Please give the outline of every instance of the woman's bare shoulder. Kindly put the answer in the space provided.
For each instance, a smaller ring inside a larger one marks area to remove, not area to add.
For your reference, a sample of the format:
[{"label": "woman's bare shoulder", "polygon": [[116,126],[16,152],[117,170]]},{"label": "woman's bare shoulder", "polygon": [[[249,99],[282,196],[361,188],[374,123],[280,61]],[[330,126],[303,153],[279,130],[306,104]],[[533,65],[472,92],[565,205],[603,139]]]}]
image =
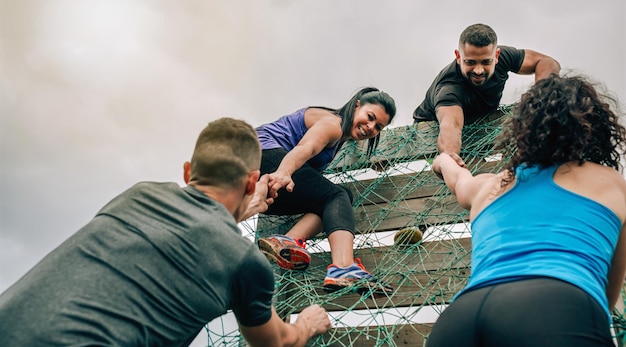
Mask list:
[{"label": "woman's bare shoulder", "polygon": [[336,114],[331,111],[332,110],[316,107],[310,107],[306,109],[304,116],[306,126],[309,128],[321,121],[325,123],[335,123],[340,126],[341,122],[341,118]]},{"label": "woman's bare shoulder", "polygon": [[596,201],[615,211],[618,216],[622,220],[626,220],[626,179],[622,173],[610,167],[596,163],[586,162],[581,165],[574,163],[564,164],[558,168],[554,176],[554,182],[563,188]]}]

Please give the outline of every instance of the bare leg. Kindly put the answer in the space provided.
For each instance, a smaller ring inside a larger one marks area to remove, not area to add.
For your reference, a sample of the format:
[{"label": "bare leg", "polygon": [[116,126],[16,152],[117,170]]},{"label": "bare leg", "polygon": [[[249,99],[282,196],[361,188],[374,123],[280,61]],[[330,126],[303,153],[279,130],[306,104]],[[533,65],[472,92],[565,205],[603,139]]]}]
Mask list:
[{"label": "bare leg", "polygon": [[317,215],[313,213],[306,213],[291,229],[286,235],[294,239],[298,239],[307,240],[312,238],[316,235],[322,232],[322,222],[321,218]]},{"label": "bare leg", "polygon": [[[355,262],[353,248],[354,236],[351,232],[344,230],[338,230],[330,234],[328,239],[331,250],[332,263],[339,267],[346,267],[351,265]],[[322,220],[318,215],[311,213],[307,213],[302,217],[286,235],[294,239],[298,239],[307,240],[322,232]]]},{"label": "bare leg", "polygon": [[[354,236],[350,231],[344,230],[338,230],[331,233],[328,238],[330,244],[332,261],[334,266],[329,266],[327,272],[327,276],[325,277],[323,287],[325,291],[332,292],[351,286],[362,279],[367,279],[367,284],[362,283],[355,289],[360,293],[373,291],[374,295],[384,294],[385,295],[393,293],[394,289],[371,275],[359,262],[358,267],[349,267],[356,263],[353,246],[354,242]],[[349,270],[342,270],[347,267]]]},{"label": "bare leg", "polygon": [[354,257],[353,245],[354,243],[354,235],[350,232],[346,230],[338,230],[331,233],[328,238],[331,250],[332,263],[339,267],[347,267],[351,265],[355,262]]}]

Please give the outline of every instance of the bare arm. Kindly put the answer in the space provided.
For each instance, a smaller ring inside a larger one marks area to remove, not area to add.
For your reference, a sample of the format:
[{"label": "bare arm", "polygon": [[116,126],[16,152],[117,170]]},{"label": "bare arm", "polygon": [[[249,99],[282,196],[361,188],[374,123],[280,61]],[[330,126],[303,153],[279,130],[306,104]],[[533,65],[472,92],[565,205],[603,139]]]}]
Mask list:
[{"label": "bare arm", "polygon": [[622,226],[622,227],[616,248],[612,260],[611,267],[609,271],[607,288],[606,290],[609,303],[609,310],[616,306],[618,300],[621,296],[621,290],[624,284],[626,277],[626,222]]},{"label": "bare arm", "polygon": [[313,305],[304,309],[299,315],[297,321],[293,324],[286,323],[280,319],[274,308],[272,308],[272,316],[268,322],[262,325],[255,327],[248,327],[240,325],[240,331],[251,347],[303,347],[309,339],[325,332],[332,326],[325,310],[317,305]]},{"label": "bare arm", "polygon": [[469,210],[471,207],[471,201],[465,194],[466,189],[462,186],[474,177],[472,175],[466,168],[459,166],[457,162],[447,153],[442,153],[433,161],[432,168],[435,173],[440,177],[444,179],[445,184],[456,197],[462,207]]},{"label": "bare arm", "polygon": [[521,67],[517,74],[535,74],[535,82],[547,77],[552,73],[559,74],[560,72],[560,65],[555,59],[550,57],[546,55],[530,49],[525,49],[525,57]]},{"label": "bare arm", "polygon": [[447,153],[462,167],[466,167],[465,162],[459,157],[462,143],[461,136],[464,123],[464,116],[462,108],[459,106],[439,106],[436,110],[436,114],[439,124],[438,147],[440,153]]},{"label": "bare arm", "polygon": [[268,197],[268,193],[269,175],[265,174],[266,175],[261,176],[258,182],[257,182],[254,194],[244,214],[241,216],[240,221],[245,220],[259,213],[264,213],[273,202],[273,198]]},{"label": "bare arm", "polygon": [[288,191],[292,191],[295,184],[291,178],[292,173],[301,167],[310,159],[321,152],[327,146],[338,141],[341,137],[340,118],[330,115],[326,117],[321,117],[310,127],[297,145],[284,157],[276,171],[270,174],[269,187],[270,191],[269,196],[275,198],[278,190],[284,187]]},{"label": "bare arm", "polygon": [[456,161],[447,154],[442,154],[437,157],[433,163],[432,168],[435,173],[444,179],[446,185],[456,197],[460,205],[464,208],[470,211],[470,219],[473,219],[494,197],[490,197],[489,193],[492,186],[498,182],[496,174],[480,174],[474,177],[467,168],[460,167]]}]

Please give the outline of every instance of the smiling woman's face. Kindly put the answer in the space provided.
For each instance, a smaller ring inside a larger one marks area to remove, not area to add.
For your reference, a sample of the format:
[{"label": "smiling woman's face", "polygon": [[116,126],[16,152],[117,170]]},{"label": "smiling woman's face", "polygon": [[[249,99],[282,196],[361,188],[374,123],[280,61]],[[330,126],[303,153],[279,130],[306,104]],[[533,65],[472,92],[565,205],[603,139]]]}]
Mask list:
[{"label": "smiling woman's face", "polygon": [[390,121],[390,117],[385,110],[383,106],[376,104],[366,104],[360,105],[360,102],[355,110],[352,129],[351,133],[351,137],[356,140],[362,140],[372,138],[379,134],[382,129],[388,125]]}]

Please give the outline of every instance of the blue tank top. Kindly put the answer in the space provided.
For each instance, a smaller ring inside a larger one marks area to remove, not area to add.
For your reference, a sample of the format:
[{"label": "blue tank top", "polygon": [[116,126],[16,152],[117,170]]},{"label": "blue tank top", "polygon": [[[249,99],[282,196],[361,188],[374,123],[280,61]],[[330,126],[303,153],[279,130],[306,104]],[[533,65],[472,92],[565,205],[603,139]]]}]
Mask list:
[{"label": "blue tank top", "polygon": [[553,181],[553,175],[559,165],[541,169],[537,166],[522,166],[516,169],[517,180],[514,187],[484,208],[472,222],[472,270],[468,285],[459,295],[466,291],[494,284],[532,277],[544,276],[559,279],[577,286],[589,294],[603,307],[610,319],[606,294],[607,276],[621,228],[621,222],[613,211],[595,201],[562,188]]},{"label": "blue tank top", "polygon": [[[304,115],[306,108],[303,108],[289,115],[284,116],[273,122],[262,125],[256,128],[257,135],[261,144],[262,150],[281,148],[281,147],[288,151],[294,148],[300,141],[308,129],[305,124]],[[337,145],[330,148],[326,148],[306,162],[318,171],[323,171],[332,160],[335,154],[337,149]]]}]

